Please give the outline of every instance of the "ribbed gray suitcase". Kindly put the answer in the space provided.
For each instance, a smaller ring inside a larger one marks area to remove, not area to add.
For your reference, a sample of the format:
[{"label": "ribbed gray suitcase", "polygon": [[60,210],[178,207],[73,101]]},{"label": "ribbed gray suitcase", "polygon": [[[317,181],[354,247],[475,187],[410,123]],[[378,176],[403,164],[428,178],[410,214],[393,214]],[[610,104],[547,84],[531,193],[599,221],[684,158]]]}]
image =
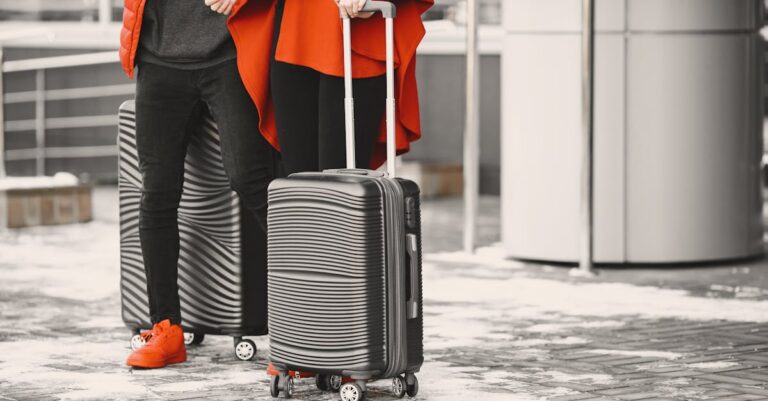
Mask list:
[{"label": "ribbed gray suitcase", "polygon": [[[272,396],[293,395],[293,371],[318,373],[318,388],[339,387],[342,401],[359,401],[365,398],[366,382],[373,379],[393,378],[393,392],[400,398],[406,393],[414,397],[419,389],[415,374],[423,364],[423,340],[420,207],[418,186],[411,181],[394,178],[394,95],[392,54],[394,6],[389,2],[369,2],[367,7],[384,12],[387,27],[388,69],[387,127],[388,131],[388,173],[354,169],[354,130],[349,64],[349,19],[344,19],[347,130],[347,169],[331,170],[320,173],[300,173],[273,181],[269,188],[268,249],[268,288],[270,347],[270,362],[279,375],[272,376],[270,387]],[[352,379],[341,385],[340,375]]]},{"label": "ribbed gray suitcase", "polygon": [[[265,235],[251,214],[243,207],[237,194],[232,191],[221,160],[219,138],[215,123],[205,112],[202,119],[190,122],[190,140],[185,163],[185,178],[179,211],[180,251],[178,280],[185,338],[187,344],[197,344],[203,340],[205,334],[220,334],[234,336],[236,358],[250,361],[256,354],[255,342],[241,337],[263,335],[267,332]],[[138,218],[142,184],[139,169],[135,130],[135,101],[127,101],[121,105],[119,112],[119,182],[121,241],[120,248],[122,317],[127,327],[134,331],[131,343],[133,349],[143,345],[139,330],[151,328],[149,313],[146,278],[139,238]]]}]

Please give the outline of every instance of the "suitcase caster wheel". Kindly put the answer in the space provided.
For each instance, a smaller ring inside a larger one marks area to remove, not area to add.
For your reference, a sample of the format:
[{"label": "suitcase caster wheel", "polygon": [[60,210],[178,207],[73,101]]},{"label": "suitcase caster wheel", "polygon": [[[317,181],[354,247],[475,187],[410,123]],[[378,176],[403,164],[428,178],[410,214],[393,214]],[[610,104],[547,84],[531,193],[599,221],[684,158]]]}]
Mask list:
[{"label": "suitcase caster wheel", "polygon": [[279,380],[279,376],[271,376],[270,379],[270,393],[273,398],[277,398],[279,395],[280,391]]},{"label": "suitcase caster wheel", "polygon": [[256,355],[257,349],[256,344],[252,340],[246,339],[242,339],[237,341],[235,345],[235,354],[238,359],[242,361],[250,361],[254,359]]},{"label": "suitcase caster wheel", "polygon": [[315,380],[316,386],[319,390],[323,391],[327,391],[330,390],[329,385],[329,377],[326,375],[316,375]]},{"label": "suitcase caster wheel", "polygon": [[341,386],[340,391],[340,397],[341,401],[363,401],[365,398],[365,393],[362,389],[361,386],[356,383],[346,383]]},{"label": "suitcase caster wheel", "polygon": [[145,341],[144,337],[140,336],[142,335],[138,333],[132,336],[130,340],[130,346],[133,351],[135,351],[141,348],[145,345]]},{"label": "suitcase caster wheel", "polygon": [[407,385],[404,378],[400,376],[393,377],[392,386],[392,391],[394,396],[398,398],[402,398],[405,396],[406,392]]},{"label": "suitcase caster wheel", "polygon": [[292,398],[294,390],[294,381],[293,377],[289,376],[284,379],[286,380],[281,380],[282,386],[282,390],[284,393],[285,398]]},{"label": "suitcase caster wheel", "polygon": [[[415,397],[418,393],[419,388],[418,381],[418,380],[415,375],[412,375],[412,382],[411,384],[407,384],[406,388],[406,392],[409,397]],[[406,382],[408,381],[407,377]]]},{"label": "suitcase caster wheel", "polygon": [[204,338],[204,334],[200,333],[190,333],[184,332],[184,341],[185,345],[189,346],[194,345],[198,345],[203,342]]},{"label": "suitcase caster wheel", "polygon": [[333,392],[339,392],[342,385],[342,376],[338,375],[329,375],[327,381],[328,379],[328,389]]}]

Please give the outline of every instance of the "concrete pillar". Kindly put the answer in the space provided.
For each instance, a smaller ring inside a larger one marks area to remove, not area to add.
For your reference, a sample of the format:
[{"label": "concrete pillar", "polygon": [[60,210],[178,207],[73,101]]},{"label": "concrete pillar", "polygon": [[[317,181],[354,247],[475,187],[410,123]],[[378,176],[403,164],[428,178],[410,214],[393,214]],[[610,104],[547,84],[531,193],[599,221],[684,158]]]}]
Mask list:
[{"label": "concrete pillar", "polygon": [[[762,253],[761,191],[759,169],[762,150],[762,40],[757,31],[762,23],[762,0],[597,0],[594,177],[595,261],[615,263],[670,263],[734,259]],[[516,258],[572,262],[578,261],[581,94],[580,40],[581,0],[508,0],[503,3],[505,37],[502,61],[502,194],[503,243],[508,255]]]}]

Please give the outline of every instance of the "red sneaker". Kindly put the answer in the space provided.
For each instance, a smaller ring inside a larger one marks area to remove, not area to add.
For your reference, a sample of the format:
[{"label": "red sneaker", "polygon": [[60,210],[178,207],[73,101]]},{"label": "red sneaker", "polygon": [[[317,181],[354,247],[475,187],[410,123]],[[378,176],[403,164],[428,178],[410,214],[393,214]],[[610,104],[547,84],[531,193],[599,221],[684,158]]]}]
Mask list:
[{"label": "red sneaker", "polygon": [[156,324],[148,335],[146,345],[132,352],[127,359],[127,365],[139,368],[161,368],[167,365],[185,362],[187,358],[183,335],[183,331],[180,325],[175,325],[171,324],[170,320],[165,320]]}]

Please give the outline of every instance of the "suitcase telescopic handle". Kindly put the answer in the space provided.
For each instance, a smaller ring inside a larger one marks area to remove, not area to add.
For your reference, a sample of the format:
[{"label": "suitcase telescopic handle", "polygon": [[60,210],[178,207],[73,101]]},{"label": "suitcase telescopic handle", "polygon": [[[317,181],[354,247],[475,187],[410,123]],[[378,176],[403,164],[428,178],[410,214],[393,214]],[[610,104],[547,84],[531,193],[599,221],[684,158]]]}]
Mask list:
[{"label": "suitcase telescopic handle", "polygon": [[[361,11],[368,12],[381,12],[385,20],[386,60],[386,85],[387,89],[386,108],[387,171],[390,177],[394,178],[396,173],[395,168],[396,147],[395,138],[395,103],[394,94],[395,90],[394,77],[394,18],[396,14],[396,7],[393,3],[386,1],[378,1],[368,0]],[[348,16],[341,13],[342,20],[343,42],[345,97],[345,117],[347,169],[355,169],[355,148],[354,105],[352,84],[351,22]]]}]

